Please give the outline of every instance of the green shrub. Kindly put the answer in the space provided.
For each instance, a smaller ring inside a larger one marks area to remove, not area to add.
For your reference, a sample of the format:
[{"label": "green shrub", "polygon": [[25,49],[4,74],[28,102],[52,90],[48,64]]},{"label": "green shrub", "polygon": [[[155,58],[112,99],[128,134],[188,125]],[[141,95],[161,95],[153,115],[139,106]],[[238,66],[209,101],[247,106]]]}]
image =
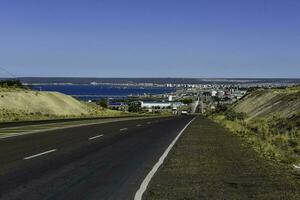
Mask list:
[{"label": "green shrub", "polygon": [[96,103],[101,106],[103,108],[107,108],[108,107],[107,102],[106,100],[102,100]]},{"label": "green shrub", "polygon": [[223,104],[218,104],[216,107],[216,112],[218,113],[222,113],[226,112],[229,108],[229,105]]},{"label": "green shrub", "polygon": [[181,99],[180,102],[182,102],[184,104],[189,104],[193,102],[194,101],[190,98],[184,98],[186,99]]},{"label": "green shrub", "polygon": [[15,80],[12,79],[8,80],[4,80],[0,81],[0,87],[8,88],[8,87],[23,88],[24,88],[20,80]]},{"label": "green shrub", "polygon": [[131,102],[128,107],[128,111],[131,112],[140,112],[141,110],[141,106],[139,102]]},{"label": "green shrub", "polygon": [[235,112],[232,110],[227,110],[225,113],[225,117],[226,119],[231,121],[238,120],[244,120],[246,119],[246,115],[245,113],[241,113]]}]

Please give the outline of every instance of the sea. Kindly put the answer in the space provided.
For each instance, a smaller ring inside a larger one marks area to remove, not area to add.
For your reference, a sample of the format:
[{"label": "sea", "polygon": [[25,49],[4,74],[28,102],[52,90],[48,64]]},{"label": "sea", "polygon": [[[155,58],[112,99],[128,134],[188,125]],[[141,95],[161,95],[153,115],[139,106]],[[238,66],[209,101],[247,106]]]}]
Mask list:
[{"label": "sea", "polygon": [[130,96],[139,96],[147,94],[155,95],[159,94],[163,94],[177,91],[175,88],[161,87],[148,87],[128,86],[124,86],[102,85],[71,85],[33,85],[31,89],[38,91],[54,91],[70,95],[78,99],[83,100],[98,100],[106,98],[124,98]]}]

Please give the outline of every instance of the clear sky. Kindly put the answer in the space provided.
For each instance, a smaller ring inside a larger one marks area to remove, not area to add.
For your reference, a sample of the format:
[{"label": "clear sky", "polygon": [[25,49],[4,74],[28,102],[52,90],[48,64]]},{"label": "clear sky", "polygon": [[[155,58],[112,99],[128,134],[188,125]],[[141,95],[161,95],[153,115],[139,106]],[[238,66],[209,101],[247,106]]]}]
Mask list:
[{"label": "clear sky", "polygon": [[[295,0],[0,0],[0,66],[6,69],[17,76],[72,76],[95,77],[289,77],[300,78],[300,0]],[[5,73],[0,70],[0,75]]]}]

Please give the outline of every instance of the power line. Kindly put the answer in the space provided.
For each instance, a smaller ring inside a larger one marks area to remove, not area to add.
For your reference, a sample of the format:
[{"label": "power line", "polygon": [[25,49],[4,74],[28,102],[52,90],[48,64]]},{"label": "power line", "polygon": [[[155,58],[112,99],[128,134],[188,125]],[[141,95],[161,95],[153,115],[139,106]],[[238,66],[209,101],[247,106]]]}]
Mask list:
[{"label": "power line", "polygon": [[12,78],[16,78],[16,76],[4,68],[2,67],[0,67],[0,71],[1,70],[7,74],[8,75],[12,77]]}]

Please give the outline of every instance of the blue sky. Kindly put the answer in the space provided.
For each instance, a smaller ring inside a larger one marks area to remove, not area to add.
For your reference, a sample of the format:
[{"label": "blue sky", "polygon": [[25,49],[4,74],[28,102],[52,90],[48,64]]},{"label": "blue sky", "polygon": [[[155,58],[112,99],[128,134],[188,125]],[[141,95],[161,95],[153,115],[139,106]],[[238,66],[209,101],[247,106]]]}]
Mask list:
[{"label": "blue sky", "polygon": [[[294,0],[124,0],[0,0],[0,66],[6,69],[17,76],[72,76],[95,77],[287,77],[300,78],[300,0]],[[0,70],[0,76],[6,74]]]}]

